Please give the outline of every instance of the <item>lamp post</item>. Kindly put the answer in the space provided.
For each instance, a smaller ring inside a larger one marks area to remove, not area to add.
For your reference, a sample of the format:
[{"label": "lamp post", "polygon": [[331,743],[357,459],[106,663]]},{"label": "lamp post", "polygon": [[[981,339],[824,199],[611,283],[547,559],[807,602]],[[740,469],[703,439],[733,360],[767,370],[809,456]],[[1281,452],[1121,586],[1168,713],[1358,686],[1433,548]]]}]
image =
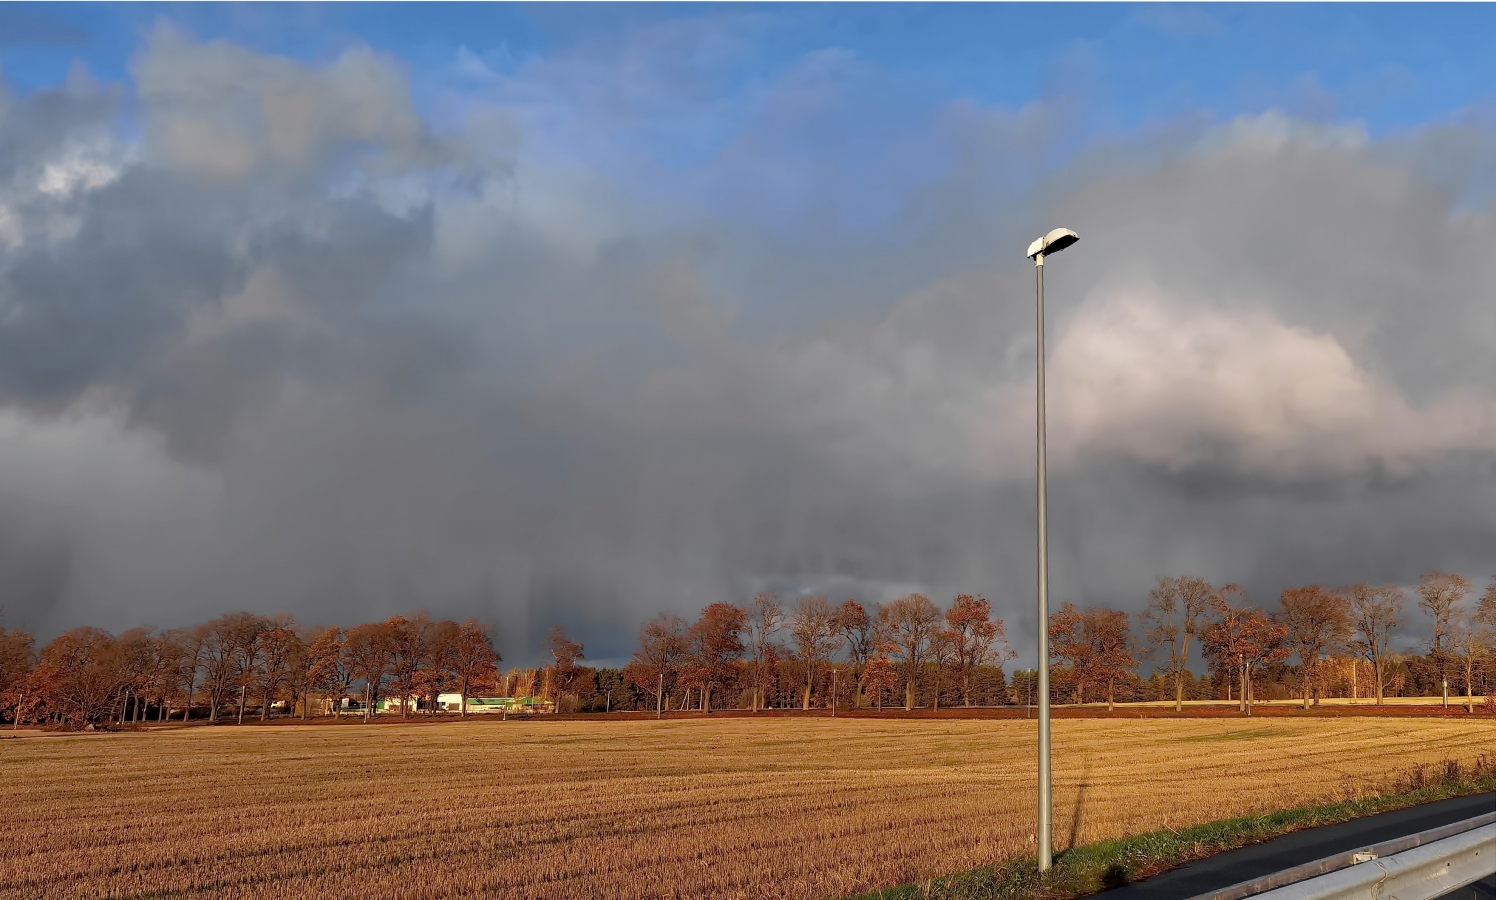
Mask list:
[{"label": "lamp post", "polygon": [[1056,228],[1029,245],[1027,256],[1035,261],[1037,277],[1037,335],[1036,348],[1037,417],[1038,645],[1038,812],[1036,834],[1039,871],[1047,871],[1052,865],[1051,731],[1049,681],[1048,635],[1046,452],[1045,369],[1044,352],[1045,344],[1043,282],[1045,257],[1077,242],[1078,236],[1070,229]]}]

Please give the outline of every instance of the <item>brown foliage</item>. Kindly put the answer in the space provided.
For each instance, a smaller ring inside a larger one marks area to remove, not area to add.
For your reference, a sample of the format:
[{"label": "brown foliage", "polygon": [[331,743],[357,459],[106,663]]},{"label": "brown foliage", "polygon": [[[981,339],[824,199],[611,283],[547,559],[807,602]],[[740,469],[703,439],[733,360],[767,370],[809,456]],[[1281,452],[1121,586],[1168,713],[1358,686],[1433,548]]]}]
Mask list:
[{"label": "brown foliage", "polygon": [[1066,603],[1051,617],[1049,627],[1051,655],[1067,662],[1076,688],[1076,702],[1085,702],[1086,689],[1105,690],[1109,709],[1114,705],[1116,681],[1136,669],[1137,663],[1131,651],[1129,621],[1126,613],[1097,606],[1080,611],[1073,603]]},{"label": "brown foliage", "polygon": [[35,664],[34,642],[31,634],[18,631],[8,631],[0,626],[0,710],[10,711],[14,723],[18,726],[24,713],[28,708],[28,700],[35,703],[38,698],[34,695],[27,696],[27,679]]},{"label": "brown foliage", "polygon": [[1287,642],[1298,654],[1302,665],[1303,697],[1304,707],[1309,708],[1322,653],[1338,651],[1352,635],[1351,607],[1347,597],[1318,585],[1310,585],[1305,587],[1284,589],[1280,601],[1283,611],[1283,623],[1288,627]]},{"label": "brown foliage", "polygon": [[1246,715],[1252,715],[1254,670],[1271,663],[1286,659],[1290,652],[1286,645],[1289,630],[1287,626],[1275,621],[1259,609],[1231,601],[1241,595],[1240,587],[1229,585],[1214,598],[1217,620],[1204,633],[1205,654],[1214,660],[1218,668],[1236,671],[1239,682],[1239,702]]},{"label": "brown foliage", "polygon": [[47,705],[64,721],[75,727],[103,722],[108,719],[128,678],[124,657],[114,639],[104,630],[83,626],[67,632],[50,642],[41,652],[39,663],[30,675],[31,686],[26,691],[46,698]]},{"label": "brown foliage", "polygon": [[345,658],[344,634],[341,628],[332,627],[324,630],[312,643],[307,653],[309,689],[321,693],[335,715],[341,716],[343,700],[354,678]]},{"label": "brown foliage", "polygon": [[687,625],[679,616],[663,613],[641,627],[638,637],[638,648],[634,653],[628,668],[631,680],[640,687],[656,693],[656,714],[663,713],[665,692],[673,686],[682,666],[687,647]]},{"label": "brown foliage", "polygon": [[552,627],[549,633],[549,647],[554,663],[554,685],[558,702],[565,697],[575,695],[581,683],[590,676],[591,670],[577,664],[585,658],[583,644],[569,639],[563,627],[559,625]]},{"label": "brown foliage", "polygon": [[884,697],[892,694],[897,682],[898,672],[896,667],[881,648],[864,668],[859,685],[862,694],[872,696],[878,709],[882,709]]},{"label": "brown foliage", "polygon": [[369,721],[374,703],[381,697],[385,678],[388,674],[393,653],[392,640],[388,622],[361,624],[347,630],[344,642],[344,654],[348,670],[353,680],[364,682],[363,715],[365,721]]},{"label": "brown foliage", "polygon": [[710,713],[712,691],[735,675],[734,662],[741,657],[745,649],[742,639],[742,632],[746,624],[746,611],[734,605],[718,602],[704,608],[699,619],[688,630],[690,676],[688,680],[701,690],[701,710]]},{"label": "brown foliage", "polygon": [[461,704],[461,715],[467,716],[467,699],[477,685],[494,683],[498,676],[497,663],[502,660],[500,654],[494,649],[492,636],[488,625],[469,619],[460,626],[452,650],[452,665]]},{"label": "brown foliage", "polygon": [[991,604],[981,595],[959,594],[945,613],[947,642],[959,680],[963,701],[966,706],[971,706],[972,676],[978,667],[991,664],[999,665],[1017,656],[1007,645],[1004,622],[1000,619],[994,621],[990,619]]}]

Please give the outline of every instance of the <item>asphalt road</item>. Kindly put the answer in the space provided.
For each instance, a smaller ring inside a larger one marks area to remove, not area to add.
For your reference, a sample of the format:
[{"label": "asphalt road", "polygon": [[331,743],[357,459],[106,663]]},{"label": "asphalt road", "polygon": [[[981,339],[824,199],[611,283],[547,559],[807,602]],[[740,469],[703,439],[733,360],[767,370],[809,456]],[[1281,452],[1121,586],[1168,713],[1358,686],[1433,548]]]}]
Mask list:
[{"label": "asphalt road", "polygon": [[[1496,793],[1486,793],[1394,811],[1335,825],[1293,833],[1270,841],[1193,862],[1154,877],[1104,892],[1107,900],[1183,900],[1338,853],[1342,853],[1496,810]],[[1447,896],[1451,900],[1496,900],[1496,875]]]}]

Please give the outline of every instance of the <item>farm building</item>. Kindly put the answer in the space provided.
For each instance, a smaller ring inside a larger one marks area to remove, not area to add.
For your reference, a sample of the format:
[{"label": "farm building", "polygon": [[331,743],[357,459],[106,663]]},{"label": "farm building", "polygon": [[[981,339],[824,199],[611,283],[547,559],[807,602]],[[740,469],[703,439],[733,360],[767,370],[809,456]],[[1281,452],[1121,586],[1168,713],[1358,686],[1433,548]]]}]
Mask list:
[{"label": "farm building", "polygon": [[[525,697],[467,697],[467,710],[468,714],[485,713],[519,714],[523,715],[553,713],[555,709],[555,702],[538,697],[529,696]],[[450,693],[438,695],[438,710],[460,712],[462,699],[460,694]]]}]

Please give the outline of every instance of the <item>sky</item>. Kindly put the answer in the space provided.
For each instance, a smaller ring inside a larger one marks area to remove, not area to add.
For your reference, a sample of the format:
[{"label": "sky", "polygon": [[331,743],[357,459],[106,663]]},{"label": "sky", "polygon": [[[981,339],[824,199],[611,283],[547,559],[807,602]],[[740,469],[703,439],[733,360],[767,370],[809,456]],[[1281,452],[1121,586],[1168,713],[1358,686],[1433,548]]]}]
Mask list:
[{"label": "sky", "polygon": [[232,610],[292,613],[306,623],[351,623],[413,610],[493,621],[506,660],[539,660],[548,627],[564,623],[596,663],[625,661],[643,620],[768,591],[879,603],[916,590],[945,605],[959,592],[983,593],[1005,621],[1020,665],[1034,660],[1034,273],[1022,250],[1050,227],[1073,227],[1082,241],[1046,266],[1052,600],[1139,610],[1158,576],[1196,574],[1270,607],[1288,585],[1415,582],[1429,569],[1458,571],[1482,589],[1496,568],[1496,58],[1487,51],[1496,13],[1490,5],[883,4],[787,5],[22,5],[0,8],[0,623],[48,638],[77,625],[180,627]]}]

